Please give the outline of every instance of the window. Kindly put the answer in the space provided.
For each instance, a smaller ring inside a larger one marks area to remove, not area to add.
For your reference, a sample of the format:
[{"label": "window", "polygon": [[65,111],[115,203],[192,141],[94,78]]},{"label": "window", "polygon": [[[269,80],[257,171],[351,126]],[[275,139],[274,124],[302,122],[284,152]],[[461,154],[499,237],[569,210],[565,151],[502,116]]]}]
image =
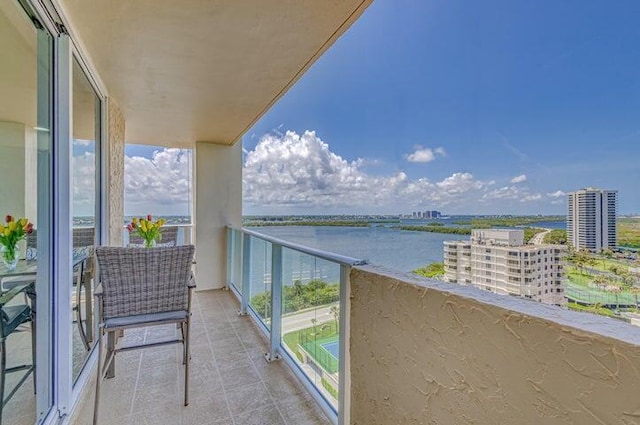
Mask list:
[{"label": "window", "polygon": [[[25,12],[16,1],[3,2],[0,11],[0,113],[0,215],[5,226],[5,215],[11,215],[12,220],[25,219],[32,224],[31,233],[12,247],[3,258],[13,271],[3,265],[0,282],[6,301],[19,312],[20,324],[5,337],[7,366],[26,365],[28,369],[8,375],[4,391],[5,400],[15,387],[17,391],[4,407],[0,423],[32,424],[41,422],[52,406],[51,392],[53,363],[53,310],[54,282],[51,256],[53,207],[51,193],[53,189],[52,180],[53,151],[52,135],[53,37],[40,26],[33,25],[37,17],[32,11]],[[66,282],[59,290],[71,292],[72,282]],[[31,367],[34,363],[31,353],[35,337],[35,372]],[[31,315],[37,298],[36,326]],[[10,276],[17,271],[31,271],[21,276]],[[26,380],[18,385],[21,376],[26,376]]]}]

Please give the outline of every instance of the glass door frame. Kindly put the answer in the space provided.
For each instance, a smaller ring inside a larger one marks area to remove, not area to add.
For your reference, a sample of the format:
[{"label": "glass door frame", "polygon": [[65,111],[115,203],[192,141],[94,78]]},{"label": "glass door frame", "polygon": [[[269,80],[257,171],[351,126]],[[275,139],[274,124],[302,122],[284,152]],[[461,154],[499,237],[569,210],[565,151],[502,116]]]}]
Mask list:
[{"label": "glass door frame", "polygon": [[108,221],[106,208],[108,195],[105,184],[108,180],[107,155],[108,149],[106,89],[87,62],[82,48],[68,33],[69,24],[63,15],[59,14],[54,3],[49,0],[18,0],[25,10],[33,11],[35,18],[51,35],[53,41],[52,52],[52,70],[53,74],[50,104],[52,117],[51,160],[51,214],[50,245],[52,252],[49,268],[52,294],[49,303],[48,317],[51,321],[50,349],[53,359],[49,358],[50,365],[51,399],[47,399],[48,413],[36,419],[42,424],[56,424],[69,419],[90,379],[92,369],[97,359],[97,351],[93,347],[83,370],[74,385],[72,373],[72,334],[70,324],[72,319],[71,304],[71,295],[67,285],[59,282],[70,282],[73,276],[72,267],[71,169],[73,126],[73,96],[72,65],[75,58],[90,82],[98,98],[96,123],[99,127],[96,132],[97,141],[96,153],[99,157],[96,163],[96,217],[97,241],[107,241],[108,229],[104,226]]}]

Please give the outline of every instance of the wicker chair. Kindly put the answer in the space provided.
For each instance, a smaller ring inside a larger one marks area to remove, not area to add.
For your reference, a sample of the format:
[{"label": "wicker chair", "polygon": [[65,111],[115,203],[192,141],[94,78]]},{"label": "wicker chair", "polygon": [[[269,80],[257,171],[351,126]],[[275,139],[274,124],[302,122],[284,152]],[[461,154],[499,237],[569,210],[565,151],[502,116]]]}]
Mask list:
[{"label": "wicker chair", "polygon": [[[189,386],[189,344],[192,289],[196,287],[191,273],[191,269],[195,248],[192,244],[175,247],[143,248],[102,247],[96,249],[97,264],[100,285],[94,292],[99,317],[98,350],[99,355],[95,399],[93,425],[97,424],[99,408],[100,384],[103,378],[115,376],[115,356],[117,352],[153,346],[176,343],[183,343],[183,362],[185,369],[184,405],[188,406]],[[178,323],[181,330],[181,338],[159,342],[115,348],[115,335],[123,329]],[[103,339],[105,332],[107,336],[106,358],[103,365]]]}]

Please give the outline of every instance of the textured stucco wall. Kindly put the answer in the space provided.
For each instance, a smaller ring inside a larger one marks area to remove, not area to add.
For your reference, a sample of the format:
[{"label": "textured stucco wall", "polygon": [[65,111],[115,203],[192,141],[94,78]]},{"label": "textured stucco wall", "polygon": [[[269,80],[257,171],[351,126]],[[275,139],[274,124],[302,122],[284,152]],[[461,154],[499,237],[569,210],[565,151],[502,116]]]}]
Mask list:
[{"label": "textured stucco wall", "polygon": [[238,143],[232,147],[198,142],[195,151],[196,162],[195,169],[195,213],[196,275],[197,289],[202,290],[223,288],[226,284],[226,225],[232,225],[239,228],[242,224],[242,143]]},{"label": "textured stucco wall", "polygon": [[125,123],[124,116],[113,98],[108,98],[108,141],[107,156],[108,180],[108,195],[107,210],[108,216],[109,236],[108,245],[115,246],[122,246],[124,213],[124,158],[125,136]]},{"label": "textured stucco wall", "polygon": [[622,322],[505,296],[498,296],[472,288],[436,282],[369,266],[351,272],[351,423],[360,425],[419,424],[640,424],[640,329]]}]

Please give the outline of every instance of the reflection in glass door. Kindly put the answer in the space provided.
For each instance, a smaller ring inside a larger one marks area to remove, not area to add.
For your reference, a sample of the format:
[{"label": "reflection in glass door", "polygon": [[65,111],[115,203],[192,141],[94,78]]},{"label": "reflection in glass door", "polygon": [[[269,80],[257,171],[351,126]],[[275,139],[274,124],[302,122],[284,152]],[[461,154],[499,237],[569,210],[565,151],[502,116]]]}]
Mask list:
[{"label": "reflection in glass door", "polygon": [[51,127],[52,36],[44,30],[34,26],[34,22],[16,2],[1,1],[0,8],[0,249],[3,253],[0,270],[0,423],[33,424],[43,419],[51,407],[52,318],[51,267],[51,166],[52,162]]},{"label": "reflection in glass door", "polygon": [[74,57],[72,69],[73,99],[73,123],[71,168],[72,184],[71,190],[73,223],[72,236],[73,249],[72,254],[73,279],[69,286],[72,299],[72,321],[71,325],[72,345],[72,371],[74,380],[78,377],[93,346],[96,333],[93,308],[94,263],[93,258],[94,248],[99,239],[99,203],[96,198],[98,184],[100,125],[100,100],[77,60]]}]

